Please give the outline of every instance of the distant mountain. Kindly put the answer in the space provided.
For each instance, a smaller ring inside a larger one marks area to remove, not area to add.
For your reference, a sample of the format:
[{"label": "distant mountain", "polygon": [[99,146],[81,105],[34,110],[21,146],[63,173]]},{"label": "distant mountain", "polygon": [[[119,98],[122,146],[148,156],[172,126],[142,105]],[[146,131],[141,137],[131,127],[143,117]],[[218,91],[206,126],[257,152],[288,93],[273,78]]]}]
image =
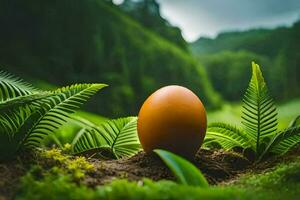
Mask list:
[{"label": "distant mountain", "polygon": [[162,37],[172,42],[177,45],[181,48],[187,50],[188,48],[187,43],[182,36],[181,31],[178,27],[173,26],[165,19],[161,16],[160,11],[160,7],[156,0],[141,0],[137,1],[131,0],[125,0],[120,6],[121,9],[130,16],[137,21],[146,28],[150,29]]},{"label": "distant mountain", "polygon": [[[209,76],[212,81],[215,88],[228,100],[239,100],[240,96],[236,93],[246,87],[248,79],[245,75],[246,71],[250,72],[249,67],[251,60],[256,60],[261,64],[272,92],[277,99],[283,100],[289,98],[300,96],[299,82],[300,64],[300,20],[291,27],[282,27],[274,29],[257,29],[239,32],[228,32],[219,34],[215,39],[205,38],[201,38],[189,45],[191,50],[201,63],[205,65]],[[223,77],[219,77],[221,73]]]},{"label": "distant mountain", "polygon": [[205,38],[200,38],[194,42],[190,46],[192,50],[196,55],[212,53],[217,53],[225,50],[228,51],[233,51],[244,50],[254,52],[260,54],[266,55],[271,57],[276,55],[279,50],[285,45],[285,40],[282,40],[282,38],[286,38],[288,36],[290,28],[283,27],[272,30],[270,29],[256,29],[240,32],[227,32],[219,34],[215,39]]},{"label": "distant mountain", "polygon": [[101,0],[61,0],[57,1],[49,0],[29,0],[27,1],[0,1],[0,65],[2,69],[30,79],[40,79],[56,85],[63,85],[78,82],[101,82],[109,84],[108,88],[103,90],[88,107],[89,110],[111,117],[130,115],[136,115],[145,98],[160,87],[171,84],[178,84],[188,87],[201,97],[207,108],[218,106],[219,97],[212,88],[203,68],[188,52],[165,37],[161,37],[157,32],[145,27],[110,2]]}]

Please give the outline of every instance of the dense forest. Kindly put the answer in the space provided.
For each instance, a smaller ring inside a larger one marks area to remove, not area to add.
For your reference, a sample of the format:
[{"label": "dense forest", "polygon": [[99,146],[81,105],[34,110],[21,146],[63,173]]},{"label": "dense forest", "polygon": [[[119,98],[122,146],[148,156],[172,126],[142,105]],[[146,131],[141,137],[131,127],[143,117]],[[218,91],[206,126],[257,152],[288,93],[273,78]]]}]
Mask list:
[{"label": "dense forest", "polygon": [[222,98],[229,101],[238,101],[241,97],[241,93],[246,87],[250,72],[249,63],[254,60],[265,67],[264,71],[272,93],[280,101],[299,96],[298,83],[300,57],[299,52],[299,42],[300,22],[295,23],[292,27],[282,27],[274,29],[257,29],[240,32],[228,32],[219,34],[215,39],[201,38],[190,45],[183,39],[180,29],[171,25],[167,20],[161,17],[159,4],[155,0],[137,1],[126,0],[119,6],[114,5],[111,1],[89,0],[85,1],[75,0],[70,4],[68,0],[54,1],[44,1],[30,0],[31,4],[20,1],[1,1],[0,6],[0,24],[1,28],[0,37],[0,65],[2,69],[27,78],[42,87],[59,86],[87,80],[91,82],[102,82],[109,85],[102,94],[97,96],[95,101],[87,105],[87,109],[110,117],[136,114],[142,102],[151,92],[164,85],[173,84],[183,85],[191,89],[202,98],[207,108],[215,108],[221,105]]},{"label": "dense forest", "polygon": [[[2,69],[30,79],[44,80],[53,85],[64,85],[76,82],[102,82],[110,85],[98,98],[93,105],[88,105],[88,109],[106,116],[122,116],[130,114],[136,114],[143,100],[152,92],[162,86],[170,84],[179,84],[189,87],[199,95],[208,107],[217,107],[220,97],[214,92],[202,66],[199,65],[186,48],[170,39],[170,36],[160,37],[158,32],[147,25],[141,23],[141,16],[138,20],[119,7],[115,6],[112,2],[99,0],[75,0],[71,3],[67,0],[53,1],[49,0],[45,1],[30,0],[30,3],[23,1],[0,1],[0,24],[1,28],[0,37],[0,64]],[[158,4],[151,0],[152,4],[148,4],[136,9],[135,13],[142,13],[146,6],[156,8],[152,19],[158,21],[161,29],[170,30],[169,33],[174,32],[167,22],[160,17]],[[151,19],[147,17],[152,13],[147,13],[144,18]],[[184,41],[178,33],[179,41]]]},{"label": "dense forest", "polygon": [[282,27],[274,29],[256,29],[240,32],[227,32],[219,34],[215,39],[205,38],[201,38],[191,44],[191,49],[198,59],[206,68],[209,76],[216,90],[222,94],[225,99],[235,101],[240,98],[239,92],[247,86],[247,73],[244,73],[250,71],[249,67],[244,64],[255,60],[265,67],[265,72],[266,78],[270,84],[270,88],[272,92],[278,100],[285,100],[299,96],[300,92],[298,87],[300,70],[300,53],[299,49],[300,39],[300,20],[291,27]]},{"label": "dense forest", "polygon": [[120,6],[123,11],[132,17],[139,22],[145,27],[149,28],[153,31],[158,34],[162,37],[176,44],[183,49],[186,50],[188,49],[188,45],[186,41],[184,39],[181,34],[181,30],[177,27],[176,26],[172,26],[167,20],[161,17],[159,8],[159,4],[154,0],[139,1],[125,0]]}]

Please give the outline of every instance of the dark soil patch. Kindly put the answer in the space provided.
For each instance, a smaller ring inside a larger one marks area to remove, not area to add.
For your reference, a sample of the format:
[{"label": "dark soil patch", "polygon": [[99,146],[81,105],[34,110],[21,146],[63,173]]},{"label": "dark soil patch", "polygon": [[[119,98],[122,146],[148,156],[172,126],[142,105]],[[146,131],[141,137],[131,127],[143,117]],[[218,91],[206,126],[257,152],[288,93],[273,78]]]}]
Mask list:
[{"label": "dark soil patch", "polygon": [[234,183],[238,180],[241,175],[245,175],[246,173],[250,173],[259,174],[271,171],[273,168],[274,167],[279,164],[287,164],[300,157],[300,146],[296,147],[298,148],[295,148],[288,153],[283,156],[279,157],[274,157],[268,158],[268,159],[257,164],[252,164],[250,165],[244,170],[227,180],[222,181],[217,184],[221,185],[229,185]]},{"label": "dark soil patch", "polygon": [[[103,161],[92,159],[88,160],[96,166],[96,172],[87,176],[85,183],[90,186],[101,185],[110,181],[115,178],[125,178],[129,180],[140,180],[145,177],[154,180],[159,180],[164,179],[173,180],[174,176],[160,159],[159,157],[153,154],[150,155],[143,152],[141,152],[130,158],[117,160]],[[250,167],[251,163],[245,158],[239,154],[232,152],[221,151],[201,150],[197,154],[193,162],[204,174],[211,184],[216,184],[220,182],[228,180],[236,176],[237,174],[242,173]]]},{"label": "dark soil patch", "polygon": [[[238,179],[241,175],[249,172],[260,173],[268,170],[279,163],[287,163],[294,159],[300,155],[300,148],[298,148],[283,157],[273,158],[255,165],[240,154],[232,151],[214,150],[200,150],[197,154],[192,162],[199,168],[208,180],[210,184],[226,184],[231,183]],[[145,178],[149,178],[153,180],[159,180],[164,179],[173,180],[175,179],[173,175],[157,155],[151,155],[141,152],[131,158],[127,158],[116,160],[100,160],[92,158],[86,159],[96,167],[95,172],[87,174],[83,182],[92,188],[109,182],[117,178],[122,178],[135,181]],[[36,155],[28,155],[26,154],[15,160],[5,163],[0,163],[0,200],[12,198],[17,190],[20,179],[30,168],[32,164],[40,164],[47,169],[47,162],[36,161],[39,159]]]},{"label": "dark soil patch", "polygon": [[0,161],[0,200],[9,199],[11,199],[14,194],[17,190],[19,185],[20,180],[20,176],[21,177],[26,174],[26,172],[30,167],[32,158],[34,157],[33,155],[27,152],[23,155],[13,160],[1,163]]},{"label": "dark soil patch", "polygon": [[[210,184],[223,184],[227,182],[231,182],[246,173],[252,172],[255,173],[260,173],[270,169],[280,163],[285,163],[291,161],[300,155],[300,148],[298,148],[283,157],[275,157],[255,165],[240,154],[232,151],[216,150],[201,150],[196,154],[195,158],[192,162],[197,166],[208,180]],[[175,178],[170,171],[160,159],[157,155],[151,155],[141,152],[130,158],[115,160],[103,161],[95,159],[88,159],[96,168],[96,172],[88,175],[84,181],[88,185],[92,187],[110,182],[113,179],[118,178],[122,178],[135,181],[143,179],[145,177],[154,180],[159,180],[163,179],[174,180]]]},{"label": "dark soil patch", "polygon": [[21,165],[15,163],[15,162],[11,162],[13,163],[4,164],[0,164],[0,200],[5,199],[4,196],[9,197],[11,197],[14,192],[17,188],[19,182],[19,178],[25,174],[25,170],[23,169]]}]

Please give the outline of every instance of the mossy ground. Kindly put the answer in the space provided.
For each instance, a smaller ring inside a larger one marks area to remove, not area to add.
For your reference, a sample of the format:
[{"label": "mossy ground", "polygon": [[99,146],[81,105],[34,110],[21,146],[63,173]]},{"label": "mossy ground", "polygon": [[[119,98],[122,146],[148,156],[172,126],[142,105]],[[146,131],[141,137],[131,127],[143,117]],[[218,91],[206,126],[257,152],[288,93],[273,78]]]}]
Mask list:
[{"label": "mossy ground", "polygon": [[212,185],[210,190],[176,184],[173,176],[160,159],[153,155],[148,155],[142,152],[128,159],[102,161],[83,157],[68,156],[68,145],[64,150],[52,149],[47,151],[41,150],[34,154],[26,153],[15,160],[0,164],[0,200],[13,198],[20,199],[202,199],[297,199],[300,194],[300,160],[297,156],[300,151],[300,147],[283,158],[274,158],[257,165],[252,164],[240,155],[232,152],[201,150],[195,158],[194,163],[201,170]]}]

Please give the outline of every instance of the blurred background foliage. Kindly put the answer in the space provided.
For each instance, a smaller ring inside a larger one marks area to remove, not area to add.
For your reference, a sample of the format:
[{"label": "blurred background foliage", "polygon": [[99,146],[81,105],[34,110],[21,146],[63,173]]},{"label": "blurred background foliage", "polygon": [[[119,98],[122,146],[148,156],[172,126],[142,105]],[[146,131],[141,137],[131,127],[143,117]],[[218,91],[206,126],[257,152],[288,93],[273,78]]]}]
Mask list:
[{"label": "blurred background foliage", "polygon": [[255,60],[261,65],[272,94],[276,100],[286,100],[300,96],[299,86],[300,62],[300,20],[291,27],[281,27],[274,29],[257,29],[241,32],[228,32],[219,34],[215,39],[205,38],[201,38],[190,45],[191,49],[201,63],[206,67],[208,75],[217,91],[221,93],[224,98],[231,101],[235,101],[239,100],[241,96],[241,92],[246,86],[250,76],[250,69],[247,65],[251,60]]},{"label": "blurred background foliage", "polygon": [[[183,48],[176,42],[166,39],[171,36],[160,37],[156,30],[152,31],[148,24],[139,23],[142,19],[135,20],[136,17],[132,17],[109,1],[95,0],[75,0],[71,3],[67,0],[54,1],[50,0],[41,1],[35,0],[27,1],[0,1],[0,24],[1,28],[0,37],[0,64],[5,70],[30,79],[41,79],[55,85],[63,85],[78,82],[102,82],[110,85],[97,99],[88,105],[87,109],[109,117],[129,115],[136,115],[141,104],[147,96],[160,87],[170,84],[178,84],[186,86],[196,92],[203,100],[208,107],[216,107],[219,103],[219,97],[208,80],[203,67],[199,65],[185,47]],[[173,29],[160,17],[158,9],[153,13],[145,14],[145,16],[152,15],[154,23],[157,19],[160,26],[172,35]],[[144,5],[138,12],[144,13]]]},{"label": "blurred background foliage", "polygon": [[177,84],[185,86],[192,90],[201,98],[208,109],[221,108],[226,101],[234,102],[240,100],[250,78],[250,62],[254,60],[261,65],[272,93],[276,100],[283,101],[300,96],[299,83],[300,45],[300,22],[295,23],[292,27],[283,27],[275,29],[257,29],[241,32],[229,32],[219,34],[215,39],[201,38],[195,42],[190,44],[184,40],[178,27],[173,26],[165,19],[161,17],[158,3],[154,0],[144,0],[138,1],[126,0],[118,7],[108,0],[47,0],[42,1],[34,0],[16,1],[0,1],[0,65],[2,69],[15,74],[35,83],[39,86],[47,89],[58,86],[79,82],[102,82],[111,85],[105,89],[86,106],[86,110],[109,117],[118,117],[128,115],[136,115],[142,103],[148,95],[160,87],[171,84]]}]

